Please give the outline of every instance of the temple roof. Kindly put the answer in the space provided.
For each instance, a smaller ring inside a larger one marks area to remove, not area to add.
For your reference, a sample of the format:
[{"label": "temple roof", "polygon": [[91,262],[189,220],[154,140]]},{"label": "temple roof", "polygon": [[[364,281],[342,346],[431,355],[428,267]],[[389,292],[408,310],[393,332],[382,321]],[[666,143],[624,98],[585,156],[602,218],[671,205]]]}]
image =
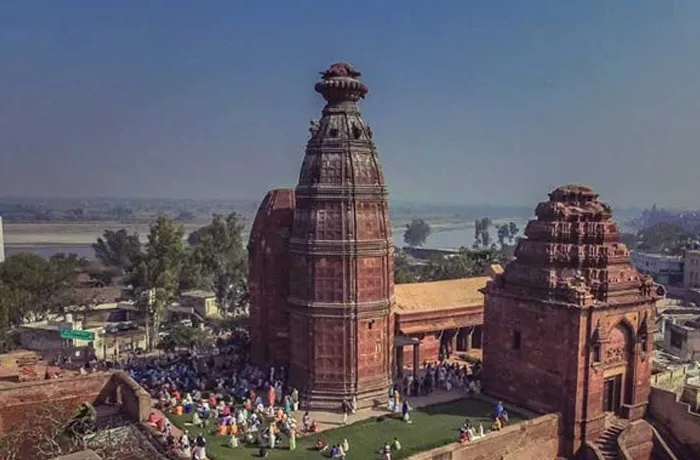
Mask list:
[{"label": "temple roof", "polygon": [[549,194],[549,200],[539,203],[535,210],[536,219],[529,222],[516,248],[515,259],[508,264],[502,274],[497,276],[493,287],[512,294],[572,305],[587,306],[598,304],[620,304],[656,296],[652,281],[638,273],[631,265],[629,249],[620,241],[620,232],[612,217],[611,207],[599,199],[598,195],[590,187],[579,185],[566,185],[557,188]]},{"label": "temple roof", "polygon": [[400,284],[395,285],[394,303],[396,313],[413,313],[426,312],[477,306],[483,306],[484,297],[480,290],[484,288],[491,277],[487,276],[465,278],[453,280]]}]

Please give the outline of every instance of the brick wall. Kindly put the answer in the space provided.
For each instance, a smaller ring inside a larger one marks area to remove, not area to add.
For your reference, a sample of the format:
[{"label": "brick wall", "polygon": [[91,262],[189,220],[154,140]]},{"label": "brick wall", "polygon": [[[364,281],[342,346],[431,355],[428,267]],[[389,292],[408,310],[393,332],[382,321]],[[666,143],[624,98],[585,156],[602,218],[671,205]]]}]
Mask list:
[{"label": "brick wall", "polygon": [[0,390],[0,434],[6,433],[14,428],[27,421],[28,415],[40,406],[49,404],[59,406],[69,414],[81,404],[85,402],[97,405],[107,402],[121,402],[122,410],[135,421],[146,421],[151,411],[151,399],[147,392],[124,372],[109,373],[105,372],[62,379],[22,383]]},{"label": "brick wall", "polygon": [[111,377],[112,373],[98,373],[93,375],[61,379],[22,383],[0,390],[0,434],[5,433],[26,419],[27,415],[40,405],[49,403],[76,407],[86,401],[92,403],[96,400]]},{"label": "brick wall", "polygon": [[526,459],[553,460],[559,457],[560,452],[559,414],[549,414],[537,418],[506,427],[500,432],[490,433],[485,437],[465,445],[455,443],[411,456],[409,460],[521,460]]},{"label": "brick wall", "polygon": [[652,388],[649,400],[649,411],[652,417],[667,427],[677,440],[685,445],[697,455],[700,456],[700,414],[691,412],[689,405],[679,401],[676,393],[658,388]]},{"label": "brick wall", "polygon": [[685,382],[687,373],[687,365],[675,366],[669,370],[652,375],[651,380],[652,387],[653,386],[668,390],[673,390],[682,387]]},{"label": "brick wall", "polygon": [[132,379],[129,375],[122,371],[119,371],[114,373],[109,381],[105,385],[102,391],[94,403],[101,404],[107,402],[115,402],[120,404],[123,412],[130,416],[131,420],[142,422],[148,420],[152,407],[152,402],[149,394]]},{"label": "brick wall", "polygon": [[[427,336],[421,341],[420,350],[420,358],[419,362],[422,367],[425,361],[431,363],[438,361],[439,353],[439,340],[432,334]],[[404,346],[404,367],[413,369],[413,346]]]},{"label": "brick wall", "polygon": [[654,434],[651,426],[645,420],[639,420],[632,423],[623,431],[618,439],[618,445],[625,458],[632,460],[650,460],[654,446]]}]

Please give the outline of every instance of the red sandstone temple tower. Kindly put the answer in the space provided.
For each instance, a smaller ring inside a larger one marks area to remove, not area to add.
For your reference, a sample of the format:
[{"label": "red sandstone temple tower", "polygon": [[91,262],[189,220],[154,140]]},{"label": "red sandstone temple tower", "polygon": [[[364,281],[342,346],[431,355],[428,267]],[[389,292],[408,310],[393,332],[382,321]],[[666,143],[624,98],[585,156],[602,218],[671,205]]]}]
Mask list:
[{"label": "red sandstone temple tower", "polygon": [[357,71],[346,63],[331,65],[314,88],[327,102],[319,122],[312,122],[311,133],[296,190],[296,206],[290,244],[290,286],[289,302],[291,344],[290,376],[293,383],[303,390],[306,407],[339,409],[342,400],[357,397],[360,406],[371,404],[374,398],[383,398],[390,384],[393,340],[393,324],[390,307],[393,293],[393,248],[389,218],[387,191],[370,127],[363,121],[357,104],[368,92]]},{"label": "red sandstone temple tower", "polygon": [[516,250],[516,258],[485,290],[483,381],[485,391],[504,400],[541,412],[561,412],[566,456],[578,454],[586,442],[595,442],[604,429],[607,415],[615,414],[623,419],[638,420],[644,416],[650,391],[655,301],[663,292],[649,279],[640,275],[630,264],[628,249],[620,241],[619,230],[613,221],[611,209],[590,188],[582,186],[564,186],[552,191],[549,201],[537,205],[536,220],[530,221]]},{"label": "red sandstone temple tower", "polygon": [[251,359],[257,366],[287,366],[289,359],[289,315],[287,311],[287,299],[289,292],[289,261],[288,246],[294,215],[295,197],[293,189],[277,189],[267,193],[259,208],[251,229],[248,248],[249,259],[248,284],[250,311]]}]

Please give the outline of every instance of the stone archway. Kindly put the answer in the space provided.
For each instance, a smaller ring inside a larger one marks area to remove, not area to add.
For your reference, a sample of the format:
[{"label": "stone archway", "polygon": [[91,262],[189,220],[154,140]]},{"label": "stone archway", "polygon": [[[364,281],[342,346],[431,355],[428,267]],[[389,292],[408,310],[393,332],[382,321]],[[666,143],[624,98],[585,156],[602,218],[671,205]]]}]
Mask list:
[{"label": "stone archway", "polygon": [[603,401],[604,410],[618,412],[622,405],[632,404],[634,387],[634,332],[631,326],[625,321],[620,321],[609,333],[604,356],[605,372],[604,376]]}]

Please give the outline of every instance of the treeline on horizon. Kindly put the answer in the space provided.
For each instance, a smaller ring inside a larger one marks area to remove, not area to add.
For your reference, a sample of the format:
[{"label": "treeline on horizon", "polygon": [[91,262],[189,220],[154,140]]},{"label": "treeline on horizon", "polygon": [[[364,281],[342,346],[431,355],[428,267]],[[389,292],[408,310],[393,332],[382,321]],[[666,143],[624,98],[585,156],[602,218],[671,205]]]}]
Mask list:
[{"label": "treeline on horizon", "polygon": [[[150,223],[160,215],[167,215],[182,223],[190,223],[206,221],[215,213],[224,214],[235,211],[242,216],[245,221],[252,222],[260,202],[254,200],[194,199],[165,199],[147,198],[143,199],[105,198],[35,198],[7,197],[0,199],[0,215],[5,223],[34,223],[87,222],[114,221],[124,223]],[[469,222],[487,215],[493,219],[527,219],[532,218],[535,203],[531,206],[433,204],[392,201],[390,207],[391,218],[395,220],[409,220],[417,217],[429,220],[441,219],[446,222]],[[651,211],[635,209],[616,209],[618,217],[632,218]]]}]

